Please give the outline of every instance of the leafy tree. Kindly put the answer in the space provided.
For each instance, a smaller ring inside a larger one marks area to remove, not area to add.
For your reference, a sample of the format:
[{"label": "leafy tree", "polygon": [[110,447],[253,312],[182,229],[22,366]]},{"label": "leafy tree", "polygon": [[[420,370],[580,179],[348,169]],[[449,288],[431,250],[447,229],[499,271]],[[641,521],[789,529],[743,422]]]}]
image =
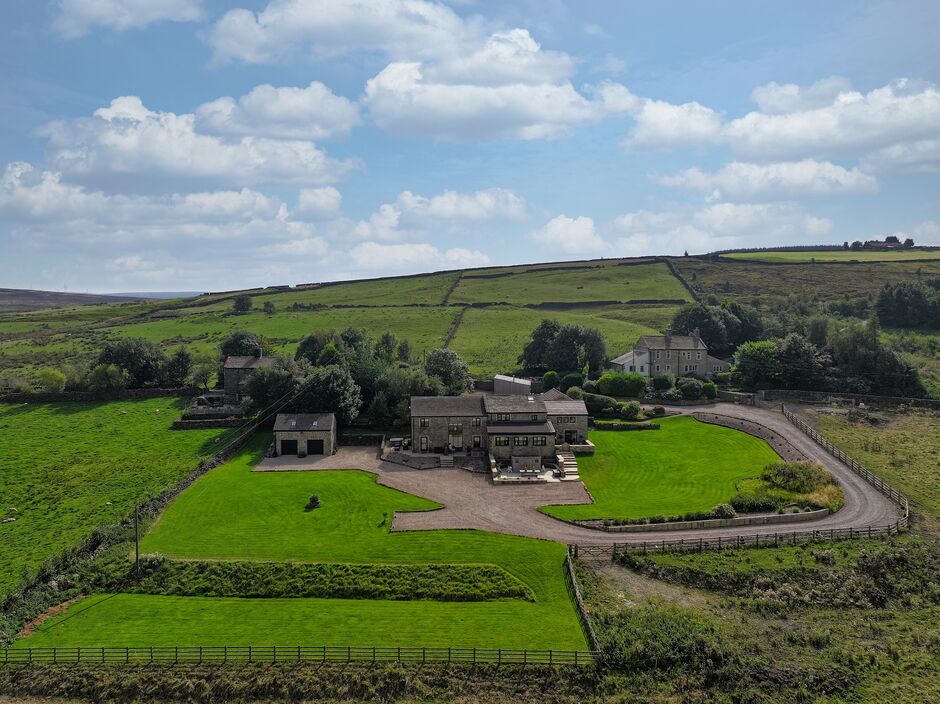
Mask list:
[{"label": "leafy tree", "polygon": [[335,330],[318,330],[303,338],[298,345],[295,355],[295,360],[300,360],[304,359],[314,365],[318,364],[319,357],[322,350],[328,343],[332,343],[337,347],[342,344],[342,340]]},{"label": "leafy tree", "polygon": [[895,352],[880,342],[880,328],[877,317],[873,316],[866,325],[851,323],[829,335],[832,357],[837,367],[838,375],[844,380],[855,379],[865,381],[874,393],[902,396],[917,397],[925,396],[926,392],[916,368],[906,362]]},{"label": "leafy tree", "polygon": [[717,397],[717,387],[715,383],[711,381],[705,381],[702,388],[703,394],[705,398],[709,399],[713,399]]},{"label": "leafy tree", "polygon": [[119,390],[127,387],[129,380],[129,375],[127,371],[112,363],[99,363],[91,369],[88,379],[88,386],[90,390],[97,392],[109,392]]},{"label": "leafy tree", "polygon": [[735,346],[739,345],[745,342],[761,339],[765,332],[765,323],[759,311],[755,308],[740,303],[736,301],[731,301],[721,306],[737,320],[736,324],[725,316],[722,316],[729,334],[729,342]]},{"label": "leafy tree", "polygon": [[562,377],[560,384],[560,388],[562,391],[567,393],[572,387],[580,387],[584,384],[584,379],[582,374],[578,372],[571,372]]},{"label": "leafy tree", "polygon": [[399,340],[396,351],[396,356],[398,361],[408,364],[412,363],[414,356],[411,344],[407,339],[404,339],[400,341]]},{"label": "leafy tree", "polygon": [[697,329],[702,340],[714,355],[723,355],[730,352],[736,339],[740,339],[743,329],[742,322],[730,311],[719,306],[697,303],[685,306],[676,313],[669,327],[671,333],[679,335],[690,335]]},{"label": "leafy tree", "polygon": [[452,350],[445,348],[428,351],[425,362],[425,370],[429,376],[435,376],[441,380],[450,395],[458,395],[473,388],[473,378],[466,363]]},{"label": "leafy tree", "polygon": [[815,345],[796,333],[792,333],[785,338],[776,342],[779,371],[779,383],[784,388],[794,388],[813,389],[822,387],[826,377],[830,373],[831,361],[828,355],[821,353]]},{"label": "leafy tree", "polygon": [[600,371],[605,365],[607,358],[607,350],[606,343],[600,331],[595,328],[582,328],[581,344],[584,352],[584,362],[588,367],[588,373]]},{"label": "leafy tree", "polygon": [[317,358],[317,365],[321,366],[342,365],[345,361],[342,353],[333,342],[328,342],[321,350]]},{"label": "leafy tree", "polygon": [[249,312],[253,306],[253,299],[247,294],[242,294],[237,296],[233,301],[233,311],[240,314]]},{"label": "leafy tree", "polygon": [[263,306],[263,312],[268,315],[272,315],[276,313],[276,305],[271,301],[266,301]]},{"label": "leafy tree", "polygon": [[922,282],[900,282],[885,285],[879,293],[875,306],[880,324],[896,327],[927,328],[940,329],[940,291]]},{"label": "leafy tree", "polygon": [[386,425],[391,418],[391,411],[389,406],[388,399],[383,391],[378,391],[374,396],[369,406],[367,413],[373,424]]},{"label": "leafy tree", "polygon": [[389,406],[395,406],[402,401],[408,401],[410,396],[433,396],[442,395],[445,391],[443,384],[438,378],[429,376],[423,368],[410,368],[390,367],[377,379],[377,388],[385,394],[388,400]]},{"label": "leafy tree", "polygon": [[65,389],[67,379],[65,374],[57,369],[49,368],[44,368],[37,373],[39,384],[44,391],[51,393],[59,393]]},{"label": "leafy tree", "polygon": [[292,404],[295,412],[334,412],[341,423],[348,424],[358,415],[362,402],[360,390],[348,371],[338,366],[314,367],[303,381],[297,396]]},{"label": "leafy tree", "polygon": [[639,374],[609,371],[603,374],[598,380],[598,387],[600,392],[606,395],[620,397],[637,397],[643,395],[647,387],[647,381],[645,377]]},{"label": "leafy tree", "polygon": [[546,370],[553,366],[547,363],[548,351],[559,331],[560,325],[555,320],[543,319],[533,331],[518,360],[526,369],[537,370]]},{"label": "leafy tree", "polygon": [[393,333],[387,331],[380,336],[375,346],[375,353],[377,357],[386,363],[391,363],[394,359],[396,347],[396,340]]},{"label": "leafy tree", "polygon": [[245,383],[245,393],[250,399],[250,409],[254,411],[260,411],[267,408],[275,402],[288,398],[297,390],[297,380],[289,370],[279,365],[273,365],[258,368],[249,376]]},{"label": "leafy tree", "polygon": [[737,348],[735,355],[735,371],[740,377],[742,386],[749,389],[760,388],[772,388],[779,380],[781,373],[781,367],[776,344],[771,340],[766,340],[745,343]]},{"label": "leafy tree", "polygon": [[156,344],[141,338],[125,338],[106,343],[100,352],[97,360],[98,364],[108,365],[112,364],[127,372],[127,386],[138,388],[149,385],[156,385],[160,379],[160,375],[164,362],[164,354]]},{"label": "leafy tree", "polygon": [[560,382],[560,376],[556,371],[550,370],[543,375],[543,389],[547,391],[558,387]]},{"label": "leafy tree", "polygon": [[561,326],[551,343],[546,354],[546,360],[550,368],[559,369],[567,371],[580,371],[586,360],[586,352],[583,342],[583,331],[581,327],[573,324],[566,324]]},{"label": "leafy tree", "polygon": [[818,348],[822,349],[826,347],[828,340],[828,331],[829,319],[825,316],[815,316],[810,318],[807,324],[807,337],[810,342]]},{"label": "leafy tree", "polygon": [[165,385],[172,388],[185,386],[191,376],[193,369],[193,361],[192,356],[185,347],[180,346],[174,353],[165,363],[162,370],[162,378]]},{"label": "leafy tree", "polygon": [[369,340],[363,329],[350,326],[340,332],[339,337],[342,343],[347,349],[358,353],[367,351],[369,347]]},{"label": "leafy tree", "polygon": [[247,331],[233,331],[224,338],[220,345],[220,352],[222,356],[252,356],[260,353],[267,354],[271,354],[273,349],[269,341],[264,337],[255,333]]}]

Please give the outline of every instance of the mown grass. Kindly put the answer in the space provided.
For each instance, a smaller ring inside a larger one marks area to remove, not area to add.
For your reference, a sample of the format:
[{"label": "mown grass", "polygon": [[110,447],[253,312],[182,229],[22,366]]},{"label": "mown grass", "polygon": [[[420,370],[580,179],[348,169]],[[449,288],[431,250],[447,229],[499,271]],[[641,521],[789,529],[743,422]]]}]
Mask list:
[{"label": "mown grass", "polygon": [[170,426],[186,400],[173,398],[121,402],[0,404],[0,517],[17,519],[0,525],[0,595],[16,586],[26,569],[35,570],[43,561],[80,542],[96,526],[128,516],[136,503],[177,483],[193,469],[200,459],[211,454],[220,430],[171,431]]},{"label": "mown grass", "polygon": [[718,426],[701,423],[689,417],[680,416],[661,420],[661,430],[638,432],[592,431],[588,437],[596,446],[595,455],[578,458],[579,474],[594,499],[594,504],[543,507],[544,512],[562,519],[628,519],[709,510],[734,496],[737,481],[757,476],[766,465],[779,460],[778,456],[764,441],[741,432]]},{"label": "mown grass", "polygon": [[653,300],[689,300],[689,293],[662,262],[624,266],[602,266],[591,269],[531,271],[496,277],[474,276],[470,273],[463,276],[450,298],[450,303],[497,302],[519,304],[531,304],[547,302],[571,302]]},{"label": "mown grass", "polygon": [[656,334],[668,324],[678,307],[674,306],[620,306],[586,307],[564,310],[522,308],[500,305],[491,307],[467,309],[450,347],[466,361],[475,374],[513,371],[519,367],[517,360],[532,331],[543,318],[600,329],[605,339],[609,356],[614,357],[633,347],[640,335]]},{"label": "mown grass", "polygon": [[772,251],[728,253],[723,256],[728,258],[749,261],[758,261],[800,263],[815,261],[820,262],[828,261],[845,262],[899,261],[940,259],[940,250],[925,250],[913,249],[900,251],[853,251],[849,250],[829,251]]},{"label": "mown grass", "polygon": [[[203,477],[173,501],[142,542],[142,550],[182,559],[349,563],[495,565],[527,585],[535,600],[519,599],[471,603],[326,599],[241,599],[120,594],[78,604],[21,643],[28,645],[93,643],[293,643],[438,645],[549,648],[585,648],[585,641],[564,581],[564,545],[478,531],[429,531],[393,533],[388,530],[395,510],[432,510],[438,506],[431,501],[378,485],[374,475],[354,470],[311,472],[251,473],[271,437],[260,435],[234,459]],[[304,508],[310,495],[319,495],[322,507],[305,513]]]}]

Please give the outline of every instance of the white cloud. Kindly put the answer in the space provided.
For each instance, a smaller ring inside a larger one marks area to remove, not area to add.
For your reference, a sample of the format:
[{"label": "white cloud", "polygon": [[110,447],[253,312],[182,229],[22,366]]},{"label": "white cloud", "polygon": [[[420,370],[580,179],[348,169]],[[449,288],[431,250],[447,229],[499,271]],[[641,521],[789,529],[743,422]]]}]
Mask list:
[{"label": "white cloud", "polygon": [[476,33],[479,22],[474,20],[466,21],[445,5],[424,0],[271,0],[264,9],[256,13],[246,9],[231,9],[214,25],[208,36],[208,42],[218,62],[235,60],[250,63],[265,63],[279,59],[300,47],[321,55],[337,54],[357,49],[382,52],[392,56],[428,57],[449,53],[468,36]]},{"label": "white cloud", "polygon": [[331,186],[300,189],[296,206],[294,210],[294,215],[309,219],[323,219],[337,215],[340,209],[342,198],[341,193],[335,188]]},{"label": "white cloud", "polygon": [[443,251],[432,245],[424,243],[384,244],[373,242],[364,242],[352,248],[349,253],[349,257],[354,266],[370,272],[378,271],[385,272],[405,273],[484,266],[491,262],[483,252],[461,248],[452,248]]},{"label": "white cloud", "polygon": [[229,140],[196,132],[194,115],[149,111],[136,95],[115,98],[108,107],[97,110],[91,118],[51,122],[40,131],[48,140],[48,157],[56,170],[91,183],[118,183],[123,187],[146,187],[162,181],[178,188],[184,182],[240,186],[270,184],[316,184],[334,181],[350,169],[351,163],[331,160],[325,153],[307,141],[245,137]]},{"label": "white cloud", "polygon": [[[799,91],[790,102],[770,101],[774,109],[794,108],[790,111],[781,113],[752,112],[726,124],[722,136],[737,154],[758,159],[794,159],[804,157],[818,158],[822,155],[862,155],[903,145],[940,138],[940,91],[934,86],[901,79],[866,93],[841,89],[826,105],[806,109],[803,104],[819,104],[817,99],[806,101]],[[763,96],[760,103],[766,105],[769,101]]]},{"label": "white cloud", "polygon": [[720,114],[711,109],[696,102],[690,102],[679,105],[657,100],[643,99],[638,109],[633,114],[636,124],[625,139],[625,146],[632,148],[663,148],[714,140],[720,134],[722,121]]},{"label": "white cloud", "polygon": [[847,79],[835,75],[821,80],[805,88],[791,83],[783,85],[773,82],[757,87],[752,92],[752,98],[762,112],[768,114],[783,114],[827,107],[842,92],[850,91],[851,85]]},{"label": "white cloud", "polygon": [[940,245],[940,222],[929,220],[917,224],[912,230],[912,235],[915,240],[915,243],[925,245]]},{"label": "white cloud", "polygon": [[353,228],[352,235],[359,239],[370,239],[397,240],[400,236],[398,229],[401,212],[391,204],[383,204],[376,212],[371,215],[368,221],[360,221]]},{"label": "white cloud", "polygon": [[320,140],[349,135],[351,128],[361,123],[357,105],[344,97],[335,95],[328,87],[314,80],[306,88],[276,87],[267,84],[257,86],[241,98],[224,97],[202,104],[195,110],[197,130],[208,133],[261,136],[302,140]]},{"label": "white cloud", "polygon": [[202,0],[58,0],[58,15],[53,19],[53,28],[60,34],[66,37],[79,37],[87,33],[92,27],[99,26],[119,31],[135,28],[142,28],[152,23],[163,21],[189,22],[201,19],[203,15]]},{"label": "white cloud", "polygon": [[274,244],[261,248],[258,252],[264,256],[281,256],[285,255],[293,257],[322,257],[327,253],[328,249],[327,243],[324,239],[317,237],[307,237],[300,239],[295,239],[284,242]]},{"label": "white cloud", "polygon": [[572,219],[564,215],[559,215],[548,222],[544,227],[532,232],[531,237],[536,243],[556,252],[561,252],[573,254],[587,254],[600,252],[606,249],[607,245],[597,232],[592,218],[583,216]]},{"label": "white cloud", "polygon": [[850,170],[836,164],[808,159],[800,161],[760,164],[741,162],[731,162],[715,172],[704,172],[695,167],[673,175],[655,178],[658,182],[666,186],[708,193],[709,200],[785,200],[813,196],[825,196],[876,192],[878,188],[877,180],[873,176],[863,173],[856,168]]},{"label": "white cloud", "polygon": [[498,219],[509,220],[519,220],[526,217],[526,201],[508,189],[492,188],[471,193],[460,193],[448,190],[436,196],[426,197],[405,190],[397,197],[396,204],[400,211],[414,218],[427,218],[439,220],[458,220],[481,221]]}]

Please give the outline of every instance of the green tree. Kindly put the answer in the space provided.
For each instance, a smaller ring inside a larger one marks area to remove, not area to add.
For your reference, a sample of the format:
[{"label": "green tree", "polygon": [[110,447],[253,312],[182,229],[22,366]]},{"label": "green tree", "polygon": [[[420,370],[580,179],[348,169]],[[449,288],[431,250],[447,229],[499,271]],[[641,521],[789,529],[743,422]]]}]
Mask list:
[{"label": "green tree", "polygon": [[807,337],[809,341],[819,349],[824,349],[828,342],[828,333],[829,319],[825,316],[812,316],[807,323]]},{"label": "green tree", "polygon": [[260,354],[270,354],[274,351],[270,343],[265,337],[249,331],[233,331],[226,336],[220,344],[220,352],[222,356],[252,356]]},{"label": "green tree", "polygon": [[678,335],[691,335],[697,328],[701,338],[712,354],[721,356],[730,352],[735,338],[741,334],[742,325],[740,320],[731,312],[719,306],[708,305],[696,303],[682,307],[675,315],[669,327],[672,333]]},{"label": "green tree", "polygon": [[826,377],[830,373],[831,360],[826,354],[822,353],[810,342],[796,333],[792,333],[785,338],[776,342],[778,363],[780,368],[779,377],[779,383],[783,388],[792,389],[813,389],[820,388],[824,385]]},{"label": "green tree", "polygon": [[473,378],[466,363],[452,350],[445,348],[428,351],[424,366],[428,376],[435,376],[440,379],[449,394],[456,395],[467,392],[473,388]]},{"label": "green tree", "polygon": [[88,379],[88,386],[90,390],[97,392],[110,392],[122,389],[127,387],[129,380],[129,376],[127,371],[112,363],[99,363],[91,369]]},{"label": "green tree", "polygon": [[328,343],[332,343],[337,347],[342,344],[342,340],[335,330],[318,330],[303,338],[298,345],[295,355],[296,360],[305,360],[314,365],[318,364],[319,357],[322,350]]},{"label": "green tree", "polygon": [[64,390],[67,379],[65,374],[57,369],[49,368],[44,368],[39,371],[37,375],[39,384],[44,391],[51,393],[58,393]]},{"label": "green tree", "polygon": [[701,398],[703,394],[703,382],[697,379],[691,378],[679,378],[676,382],[676,387],[681,394],[684,400],[697,400]]},{"label": "green tree", "polygon": [[543,375],[543,389],[547,391],[558,387],[560,382],[560,376],[556,371],[550,370]]},{"label": "green tree", "polygon": [[235,313],[241,314],[249,312],[253,306],[253,299],[247,294],[242,294],[235,297],[232,307]]},{"label": "green tree", "polygon": [[160,379],[160,375],[164,364],[164,355],[161,349],[154,343],[141,338],[124,338],[105,343],[98,356],[97,363],[107,365],[113,364],[127,373],[127,379],[126,386],[133,388],[157,385]]},{"label": "green tree", "polygon": [[600,393],[611,396],[622,397],[638,397],[643,395],[647,387],[647,381],[645,377],[640,374],[608,371],[603,374],[598,380],[598,388]]},{"label": "green tree", "polygon": [[303,381],[292,406],[295,412],[330,412],[335,413],[340,423],[347,424],[356,418],[362,405],[360,389],[348,371],[338,366],[314,367]]},{"label": "green tree", "polygon": [[388,399],[383,391],[377,391],[369,405],[367,414],[374,425],[386,425],[391,419],[392,414],[389,405]]},{"label": "green tree", "polygon": [[584,382],[584,376],[579,372],[570,372],[562,377],[560,384],[560,388],[562,391],[567,393],[572,387],[581,387]]},{"label": "green tree", "polygon": [[411,344],[407,339],[400,340],[397,345],[396,356],[397,360],[403,363],[409,364],[413,362],[414,356]]},{"label": "green tree", "polygon": [[350,326],[340,332],[339,338],[343,345],[349,350],[358,353],[368,351],[369,345],[369,340],[363,329]]},{"label": "green tree", "polygon": [[265,314],[270,315],[274,315],[276,312],[276,305],[271,301],[266,301],[263,306],[263,310]]},{"label": "green tree", "polygon": [[318,366],[342,365],[345,361],[344,357],[342,353],[333,342],[329,342],[321,349],[316,362]]},{"label": "green tree", "polygon": [[163,367],[161,376],[164,385],[171,388],[186,386],[193,371],[193,361],[192,356],[185,347],[180,346],[166,361]]},{"label": "green tree", "polygon": [[375,356],[387,364],[389,364],[394,360],[396,347],[396,340],[393,333],[386,331],[380,337],[376,343],[375,348]]},{"label": "green tree", "polygon": [[781,372],[781,366],[777,346],[772,340],[765,340],[745,343],[737,348],[735,355],[735,370],[740,376],[742,386],[747,389],[764,388],[772,388],[779,383]]},{"label": "green tree", "polygon": [[266,409],[274,403],[288,398],[297,390],[297,380],[288,369],[276,364],[258,368],[249,376],[245,383],[245,394],[250,398],[249,407],[251,411],[256,412]]},{"label": "green tree", "polygon": [[559,331],[560,325],[555,320],[543,319],[533,331],[518,360],[521,365],[527,369],[534,370],[546,370],[552,367],[547,361],[548,351]]}]

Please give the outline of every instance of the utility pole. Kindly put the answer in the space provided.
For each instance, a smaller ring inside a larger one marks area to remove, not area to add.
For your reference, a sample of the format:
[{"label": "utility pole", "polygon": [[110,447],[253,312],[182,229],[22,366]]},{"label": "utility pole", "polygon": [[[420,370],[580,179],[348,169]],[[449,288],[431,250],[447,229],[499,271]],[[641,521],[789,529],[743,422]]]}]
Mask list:
[{"label": "utility pole", "polygon": [[140,556],[139,547],[139,505],[135,505],[134,528],[135,526],[135,573],[137,581],[139,582],[140,576],[140,564],[139,560]]}]

